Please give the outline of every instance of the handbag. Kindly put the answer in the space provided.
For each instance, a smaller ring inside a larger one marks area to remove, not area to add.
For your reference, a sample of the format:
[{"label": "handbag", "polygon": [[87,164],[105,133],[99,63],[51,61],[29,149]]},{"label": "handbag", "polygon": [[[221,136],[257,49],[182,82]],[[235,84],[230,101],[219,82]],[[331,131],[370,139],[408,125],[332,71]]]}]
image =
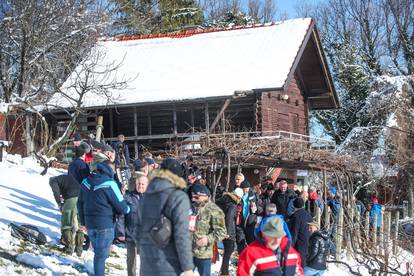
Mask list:
[{"label": "handbag", "polygon": [[166,206],[168,203],[171,196],[171,194],[175,191],[171,191],[173,192],[170,192],[164,205],[161,212],[159,221],[156,222],[152,227],[150,231],[150,236],[153,241],[156,245],[157,247],[161,248],[165,248],[170,242],[171,237],[172,233],[172,225],[171,220],[164,215],[164,211]]}]

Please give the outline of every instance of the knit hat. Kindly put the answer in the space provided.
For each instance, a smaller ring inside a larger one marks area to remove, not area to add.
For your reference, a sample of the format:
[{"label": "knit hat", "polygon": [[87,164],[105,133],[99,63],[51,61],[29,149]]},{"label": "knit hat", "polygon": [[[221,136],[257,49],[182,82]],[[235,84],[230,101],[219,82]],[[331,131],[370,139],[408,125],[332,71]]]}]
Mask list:
[{"label": "knit hat", "polygon": [[294,207],[298,209],[303,208],[304,206],[304,200],[302,198],[298,197],[299,198],[294,199],[293,204]]},{"label": "knit hat", "polygon": [[332,186],[331,186],[329,190],[333,195],[336,195],[337,190],[336,187]]},{"label": "knit hat", "polygon": [[250,188],[251,187],[250,182],[246,179],[241,183],[240,187],[243,188]]},{"label": "knit hat", "polygon": [[183,177],[183,171],[181,165],[176,159],[171,158],[167,158],[162,162],[161,167],[161,169],[169,170],[170,171],[176,175],[180,177]]},{"label": "knit hat", "polygon": [[150,158],[144,158],[144,160],[149,164],[147,165],[151,165],[155,164],[155,163],[154,159]]},{"label": "knit hat", "polygon": [[114,149],[109,145],[104,143],[103,145],[102,143],[102,151],[106,152],[109,151],[114,152]]},{"label": "knit hat", "polygon": [[82,139],[80,134],[79,133],[75,133],[73,137],[74,141],[81,141]]},{"label": "knit hat", "polygon": [[283,222],[281,218],[276,216],[277,217],[269,217],[266,221],[261,229],[261,232],[265,235],[274,238],[281,238],[285,236],[286,236],[286,234],[283,228]]},{"label": "knit hat", "polygon": [[204,185],[198,184],[194,184],[192,190],[192,194],[196,195],[205,196],[210,196],[210,192],[206,186]]},{"label": "knit hat", "polygon": [[374,197],[372,200],[373,205],[374,204],[378,204],[379,201],[377,200],[379,199]]},{"label": "knit hat", "polygon": [[237,188],[233,191],[233,195],[234,194],[240,198],[242,198],[244,193],[243,194],[243,190],[241,188]]}]

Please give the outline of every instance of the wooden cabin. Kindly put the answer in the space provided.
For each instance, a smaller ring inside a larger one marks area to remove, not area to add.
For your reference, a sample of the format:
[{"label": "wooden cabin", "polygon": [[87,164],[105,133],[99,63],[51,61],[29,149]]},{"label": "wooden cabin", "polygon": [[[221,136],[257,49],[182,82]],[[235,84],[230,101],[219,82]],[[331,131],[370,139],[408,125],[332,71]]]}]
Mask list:
[{"label": "wooden cabin", "polygon": [[[109,105],[107,100],[93,95],[84,97],[84,108],[89,111],[87,116],[81,117],[78,123],[78,131],[87,133],[96,130],[96,115],[104,115],[104,139],[115,140],[118,134],[124,134],[130,147],[131,158],[137,158],[142,146],[152,151],[165,150],[167,142],[188,139],[197,135],[213,133],[223,133],[257,132],[265,134],[280,131],[289,135],[296,134],[298,139],[309,139],[309,112],[313,110],[332,109],[340,108],[338,99],[314,21],[308,17],[275,23],[248,27],[241,27],[195,31],[164,35],[152,35],[133,37],[119,37],[99,41],[96,46],[105,53],[102,62],[108,64],[114,61],[123,60],[117,71],[117,77],[131,80],[127,88],[121,91],[110,91],[115,98]],[[69,118],[63,108],[69,111],[72,104],[67,98],[55,97],[50,103],[63,109],[50,109],[48,119],[57,135]]]}]

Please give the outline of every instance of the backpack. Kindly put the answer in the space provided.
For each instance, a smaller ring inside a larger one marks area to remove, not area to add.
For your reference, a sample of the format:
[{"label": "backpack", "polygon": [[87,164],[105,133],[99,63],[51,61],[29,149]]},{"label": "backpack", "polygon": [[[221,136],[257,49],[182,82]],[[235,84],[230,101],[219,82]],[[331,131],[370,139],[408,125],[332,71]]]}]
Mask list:
[{"label": "backpack", "polygon": [[20,225],[20,226],[13,223],[8,224],[11,228],[11,234],[12,236],[38,245],[42,245],[46,244],[47,240],[45,235],[36,227],[31,225]]}]

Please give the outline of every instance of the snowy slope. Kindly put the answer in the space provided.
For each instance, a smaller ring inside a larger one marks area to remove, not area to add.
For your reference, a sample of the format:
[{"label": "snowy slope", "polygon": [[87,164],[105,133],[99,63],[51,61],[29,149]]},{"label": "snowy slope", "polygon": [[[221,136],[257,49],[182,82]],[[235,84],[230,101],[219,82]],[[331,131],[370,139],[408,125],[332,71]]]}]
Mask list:
[{"label": "snowy slope", "polygon": [[[0,162],[0,219],[0,275],[85,275],[93,269],[92,263],[93,255],[91,250],[84,252],[83,256],[79,258],[61,253],[56,246],[56,240],[60,237],[59,212],[53,198],[52,192],[48,184],[49,177],[66,172],[60,170],[50,169],[46,176],[39,176],[41,169],[32,159],[22,159],[18,156],[7,156],[8,161]],[[49,242],[46,246],[35,246],[11,237],[10,232],[7,225],[10,221],[35,225],[46,234]],[[124,247],[113,246],[107,264],[108,275],[126,275],[126,251]],[[344,266],[329,265],[326,275],[350,275]],[[219,262],[212,266],[213,275],[218,275],[221,263]],[[344,260],[357,271],[358,267],[352,260],[346,261],[344,256]],[[236,268],[232,267],[234,273]],[[361,271],[363,275],[367,275]]]},{"label": "snowy slope", "polygon": [[[132,40],[126,41],[99,41],[94,49],[100,56],[96,71],[100,72],[109,67],[119,66],[115,72],[109,76],[102,74],[95,74],[94,78],[101,84],[109,83],[113,80],[122,81],[128,81],[128,89],[110,91],[115,102],[120,104],[179,100],[233,95],[235,91],[265,88],[280,88],[284,85],[299,49],[304,39],[311,22],[311,18],[299,18],[260,27],[197,34],[178,38],[170,37]],[[93,94],[85,95],[83,106],[102,106],[107,104],[107,97],[99,97]],[[82,72],[79,66],[78,73],[73,73],[63,85],[63,91],[74,97],[78,97],[71,87]],[[68,99],[56,94],[49,104],[63,107],[72,106]]]}]

